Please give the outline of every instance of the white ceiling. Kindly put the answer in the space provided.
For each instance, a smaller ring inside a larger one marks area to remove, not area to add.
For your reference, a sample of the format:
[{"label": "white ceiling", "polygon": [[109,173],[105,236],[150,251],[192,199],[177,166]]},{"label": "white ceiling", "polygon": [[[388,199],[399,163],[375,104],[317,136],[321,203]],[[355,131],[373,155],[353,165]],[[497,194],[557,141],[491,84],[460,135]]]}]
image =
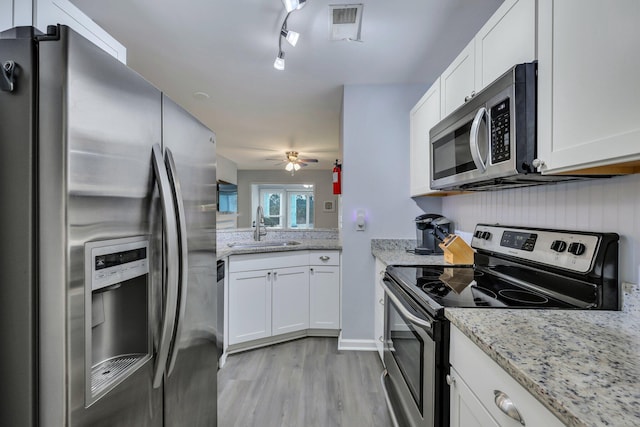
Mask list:
[{"label": "white ceiling", "polygon": [[[308,0],[306,7],[292,13],[288,21],[288,28],[302,33],[295,49],[283,41],[287,69],[279,72],[272,67],[278,51],[278,36],[285,14],[281,0],[191,0],[180,2],[165,0],[71,0],[74,4],[127,47],[128,64],[216,132],[219,153],[237,163],[240,169],[276,169],[275,162],[266,159],[284,157],[285,151],[297,150],[302,158],[317,158],[321,161],[308,167],[314,169],[329,169],[339,154],[339,130],[343,84],[377,84],[432,83],[504,0],[363,0],[362,42],[329,42],[329,4],[352,4],[357,2],[334,0]],[[194,97],[195,92],[205,92],[211,96],[207,99]]]}]

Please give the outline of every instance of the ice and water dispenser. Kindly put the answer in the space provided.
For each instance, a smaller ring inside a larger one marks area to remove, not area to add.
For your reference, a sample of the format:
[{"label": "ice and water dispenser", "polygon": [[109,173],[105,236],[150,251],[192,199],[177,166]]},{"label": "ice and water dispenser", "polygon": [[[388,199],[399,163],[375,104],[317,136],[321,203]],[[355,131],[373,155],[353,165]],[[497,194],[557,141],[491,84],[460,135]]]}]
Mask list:
[{"label": "ice and water dispenser", "polygon": [[86,407],[90,405],[129,376],[152,357],[150,319],[151,291],[149,269],[149,236],[142,236],[85,243],[85,399]]}]

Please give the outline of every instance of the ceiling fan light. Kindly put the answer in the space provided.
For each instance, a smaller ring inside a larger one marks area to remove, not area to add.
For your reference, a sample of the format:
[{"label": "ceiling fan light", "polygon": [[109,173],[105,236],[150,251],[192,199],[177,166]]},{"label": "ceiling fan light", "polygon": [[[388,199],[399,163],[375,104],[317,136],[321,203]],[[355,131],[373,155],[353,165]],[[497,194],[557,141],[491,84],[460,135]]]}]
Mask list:
[{"label": "ceiling fan light", "polygon": [[279,53],[273,64],[274,68],[278,70],[284,70],[285,68],[284,52],[279,52]]},{"label": "ceiling fan light", "polygon": [[294,164],[291,162],[290,162],[285,166],[285,170],[290,172],[291,171],[294,169]]},{"label": "ceiling fan light", "polygon": [[297,163],[294,163],[293,166],[294,170],[297,171],[302,167]]},{"label": "ceiling fan light", "polygon": [[285,38],[290,45],[295,47],[298,41],[300,35],[298,32],[289,30],[282,30],[281,33],[284,38],[285,36]]}]

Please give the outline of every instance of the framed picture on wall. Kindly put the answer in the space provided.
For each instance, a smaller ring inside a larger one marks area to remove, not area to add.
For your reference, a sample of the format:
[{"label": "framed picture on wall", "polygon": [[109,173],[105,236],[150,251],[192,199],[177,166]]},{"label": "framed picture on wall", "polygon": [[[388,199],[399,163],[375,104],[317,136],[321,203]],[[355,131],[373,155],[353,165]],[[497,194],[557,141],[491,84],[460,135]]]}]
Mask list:
[{"label": "framed picture on wall", "polygon": [[324,201],[323,204],[323,212],[335,212],[335,202],[333,201]]}]

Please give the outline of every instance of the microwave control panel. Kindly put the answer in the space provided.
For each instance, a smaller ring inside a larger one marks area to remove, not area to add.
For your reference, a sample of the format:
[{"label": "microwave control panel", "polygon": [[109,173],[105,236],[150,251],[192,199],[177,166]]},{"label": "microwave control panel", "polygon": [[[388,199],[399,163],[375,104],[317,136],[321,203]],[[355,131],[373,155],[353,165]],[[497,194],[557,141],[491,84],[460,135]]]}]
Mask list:
[{"label": "microwave control panel", "polygon": [[510,99],[506,97],[506,99],[492,107],[490,111],[491,123],[491,163],[494,164],[509,160],[511,156],[510,131]]}]

